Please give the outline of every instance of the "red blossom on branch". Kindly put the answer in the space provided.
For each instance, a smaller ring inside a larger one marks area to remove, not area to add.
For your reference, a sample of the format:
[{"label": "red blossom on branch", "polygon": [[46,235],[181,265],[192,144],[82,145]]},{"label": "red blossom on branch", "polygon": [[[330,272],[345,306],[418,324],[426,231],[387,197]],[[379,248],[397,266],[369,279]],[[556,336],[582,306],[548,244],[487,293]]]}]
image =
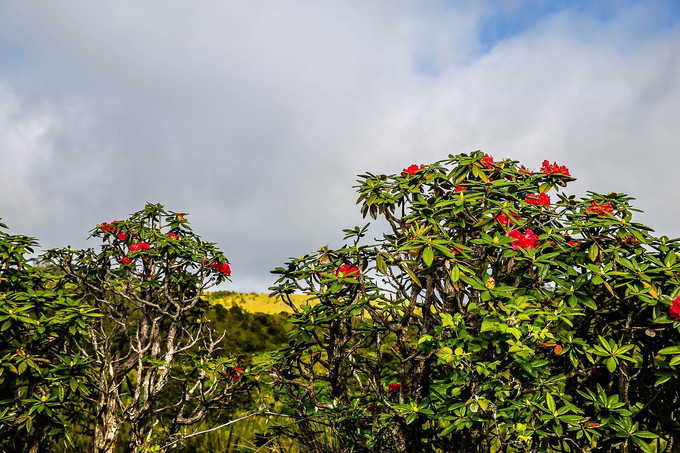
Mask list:
[{"label": "red blossom on branch", "polygon": [[415,175],[417,171],[424,168],[424,165],[420,165],[420,168],[417,164],[413,164],[408,167],[403,169],[402,174],[403,177],[407,177],[409,175]]},{"label": "red blossom on branch", "polygon": [[467,189],[467,187],[462,185],[455,188],[454,193],[458,193]]},{"label": "red blossom on branch", "polygon": [[551,202],[549,195],[545,193],[539,194],[528,194],[525,201],[529,204],[532,205],[545,206],[549,206]]},{"label": "red blossom on branch", "polygon": [[106,233],[115,233],[116,229],[116,224],[121,222],[117,221],[114,221],[110,223],[105,222],[101,224],[101,230]]},{"label": "red blossom on branch", "polygon": [[680,321],[680,296],[678,296],[672,301],[670,306],[669,309],[669,313],[670,317],[676,321]]},{"label": "red blossom on branch", "polygon": [[143,241],[141,242],[134,243],[129,246],[130,251],[132,252],[148,250],[150,249],[150,246],[148,242]]},{"label": "red blossom on branch", "polygon": [[508,216],[504,214],[499,214],[496,219],[497,222],[501,225],[506,225],[513,224],[518,221],[522,220],[517,214],[513,213],[509,213],[509,216]]},{"label": "red blossom on branch", "polygon": [[128,236],[128,234],[123,232],[117,234],[117,238],[121,241],[123,241],[127,240]]},{"label": "red blossom on branch", "polygon": [[211,262],[207,259],[203,261],[203,264],[209,267],[214,271],[222,274],[226,276],[230,276],[231,274],[231,270],[229,264],[225,263],[213,262]]},{"label": "red blossom on branch", "polygon": [[613,209],[610,203],[608,202],[604,204],[600,204],[593,200],[591,207],[585,209],[584,214],[596,214],[602,217],[606,217],[609,215],[613,215]]},{"label": "red blossom on branch", "polygon": [[571,176],[568,169],[562,165],[557,165],[556,163],[550,164],[548,160],[544,160],[542,164],[541,170],[544,174],[548,176],[555,175],[560,175],[569,177]]},{"label": "red blossom on branch", "polygon": [[359,276],[359,272],[358,269],[347,264],[344,264],[337,270],[335,276],[341,278],[345,278],[350,277],[355,278]]},{"label": "red blossom on branch", "polygon": [[235,367],[232,371],[232,376],[231,374],[232,379],[236,381],[240,380],[241,375],[244,374],[244,370],[243,369],[239,367]]},{"label": "red blossom on branch", "polygon": [[538,247],[538,236],[531,231],[532,230],[527,229],[525,233],[523,233],[517,230],[512,230],[508,233],[511,238],[515,239],[511,245],[514,251],[520,249],[518,248],[531,249]]},{"label": "red blossom on branch", "polygon": [[119,259],[119,260],[121,264],[125,265],[129,265],[133,262],[132,261],[129,257],[125,256],[124,256]]},{"label": "red blossom on branch", "polygon": [[179,237],[179,235],[175,233],[168,233],[167,236],[168,238],[173,239],[178,239]]},{"label": "red blossom on branch", "polygon": [[396,392],[400,390],[400,384],[395,382],[396,383],[390,383],[388,387],[388,391],[391,392]]},{"label": "red blossom on branch", "polygon": [[482,157],[482,162],[488,169],[492,168],[492,163],[493,165],[494,161],[493,157],[489,156],[488,154],[484,154],[483,159]]}]

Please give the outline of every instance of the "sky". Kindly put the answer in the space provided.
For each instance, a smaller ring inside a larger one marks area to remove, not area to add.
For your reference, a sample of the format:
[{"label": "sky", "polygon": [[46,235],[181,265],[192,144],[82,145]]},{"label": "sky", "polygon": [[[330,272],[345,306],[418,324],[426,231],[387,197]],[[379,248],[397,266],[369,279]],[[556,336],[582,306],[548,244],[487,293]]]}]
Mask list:
[{"label": "sky", "polygon": [[586,191],[625,192],[636,198],[634,206],[644,211],[635,219],[653,227],[659,235],[680,236],[680,182],[680,4],[676,1],[400,1],[220,1],[184,2],[175,0],[98,2],[75,0],[47,2],[0,0],[0,217],[13,233],[37,237],[42,247],[97,247],[87,233],[100,222],[124,218],[150,202],[163,204],[172,211],[188,212],[192,227],[205,240],[217,243],[232,263],[232,282],[220,289],[264,293],[276,278],[269,272],[287,260],[315,250],[322,245],[342,245],[342,229],[364,224],[356,202],[356,176],[366,172],[394,174],[411,164],[424,164],[480,149],[498,159],[511,158],[537,170],[544,159],[567,166],[577,179],[566,191],[582,196]]}]

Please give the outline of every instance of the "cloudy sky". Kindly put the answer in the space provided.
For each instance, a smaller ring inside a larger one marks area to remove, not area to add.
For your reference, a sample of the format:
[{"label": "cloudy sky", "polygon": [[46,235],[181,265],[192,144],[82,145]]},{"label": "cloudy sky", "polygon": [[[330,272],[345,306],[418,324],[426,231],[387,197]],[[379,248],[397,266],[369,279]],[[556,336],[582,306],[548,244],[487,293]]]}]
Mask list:
[{"label": "cloudy sky", "polygon": [[13,232],[39,237],[42,247],[96,246],[86,233],[97,223],[125,217],[150,202],[160,202],[172,210],[189,212],[193,228],[205,239],[219,244],[233,263],[233,283],[223,289],[264,292],[275,280],[268,272],[290,257],[341,241],[341,230],[361,223],[353,187],[357,174],[368,171],[392,174],[413,163],[430,163],[451,154],[481,149],[497,158],[513,158],[536,170],[544,158],[567,166],[578,179],[569,190],[582,195],[586,190],[627,192],[637,198],[636,206],[646,212],[637,218],[663,234],[680,237],[680,4],[676,1],[342,1],[77,1],[41,2],[0,0],[0,216]]}]

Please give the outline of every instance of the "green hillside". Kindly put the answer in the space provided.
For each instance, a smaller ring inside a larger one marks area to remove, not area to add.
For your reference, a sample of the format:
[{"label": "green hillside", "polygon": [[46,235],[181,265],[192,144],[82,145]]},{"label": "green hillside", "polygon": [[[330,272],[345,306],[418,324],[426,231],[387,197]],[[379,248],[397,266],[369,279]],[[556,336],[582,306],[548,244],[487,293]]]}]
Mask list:
[{"label": "green hillside", "polygon": [[[293,311],[284,303],[279,296],[270,298],[268,294],[248,293],[240,293],[229,291],[206,292],[205,297],[214,305],[219,304],[226,308],[236,305],[245,310],[252,313],[276,314],[282,312],[289,313]],[[297,303],[303,304],[309,296],[299,295],[292,295],[293,300]]]}]

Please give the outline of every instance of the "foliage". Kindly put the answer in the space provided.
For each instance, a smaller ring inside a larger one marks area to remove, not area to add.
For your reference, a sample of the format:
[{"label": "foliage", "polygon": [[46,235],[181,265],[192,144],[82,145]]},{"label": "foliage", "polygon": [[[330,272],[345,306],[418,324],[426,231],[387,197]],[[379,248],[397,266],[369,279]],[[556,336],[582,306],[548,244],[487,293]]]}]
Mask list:
[{"label": "foliage", "polygon": [[[558,191],[573,179],[566,167],[544,161],[541,171],[531,171],[511,160],[497,162],[478,151],[425,166],[409,166],[400,175],[361,174],[358,188],[362,214],[386,219],[390,232],[365,245],[368,226],[344,231],[351,243],[339,249],[322,248],[273,271],[280,276],[273,294],[285,296],[300,291],[318,301],[315,305],[299,305],[290,300],[295,328],[288,344],[275,358],[273,377],[302,421],[310,417],[331,427],[344,449],[355,451],[632,451],[676,451],[680,443],[680,334],[679,240],[653,237],[650,228],[632,221],[631,197],[619,193],[599,194],[591,192],[581,200]],[[300,440],[314,434],[300,422]]]},{"label": "foliage", "polygon": [[[0,396],[0,450],[23,451],[37,451],[44,449],[46,440],[57,436],[71,442],[64,428],[81,417],[81,400],[88,395],[92,383],[87,372],[89,363],[87,358],[78,352],[86,341],[86,325],[97,315],[92,307],[74,299],[64,290],[62,278],[46,269],[31,265],[27,257],[37,244],[34,238],[20,235],[11,235],[0,230]],[[0,228],[7,228],[3,223]]]},{"label": "foliage", "polygon": [[98,384],[92,399],[95,414],[94,451],[113,451],[123,428],[129,431],[129,449],[151,448],[155,439],[172,438],[181,435],[183,427],[199,423],[209,411],[227,408],[235,394],[243,392],[252,384],[234,358],[218,356],[221,339],[207,323],[205,314],[209,304],[201,297],[205,290],[229,278],[230,270],[227,260],[214,244],[202,241],[190,228],[185,214],[166,211],[161,205],[147,204],[144,209],[131,215],[127,220],[100,224],[92,232],[92,236],[103,240],[99,250],[52,249],[45,257],[60,268],[73,286],[74,295],[96,307],[104,316],[88,326],[90,343],[86,351]]}]

